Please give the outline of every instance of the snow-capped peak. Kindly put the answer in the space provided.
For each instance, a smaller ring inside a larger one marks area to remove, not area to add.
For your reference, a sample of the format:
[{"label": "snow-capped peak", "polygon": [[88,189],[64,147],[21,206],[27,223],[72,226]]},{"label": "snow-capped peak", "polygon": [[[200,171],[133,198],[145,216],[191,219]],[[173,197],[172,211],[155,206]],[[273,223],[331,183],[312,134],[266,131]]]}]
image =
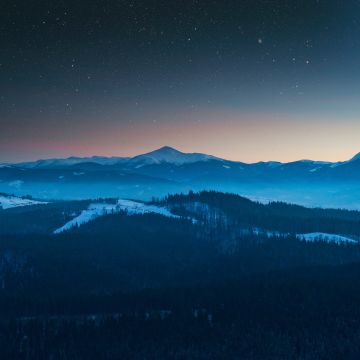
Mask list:
[{"label": "snow-capped peak", "polygon": [[178,165],[182,165],[188,163],[193,163],[201,161],[206,161],[212,159],[216,159],[218,158],[209,155],[198,153],[184,153],[173,148],[168,146],[165,146],[161,148],[151,152],[133,157],[130,161],[130,163],[147,165],[154,164],[169,163]]}]

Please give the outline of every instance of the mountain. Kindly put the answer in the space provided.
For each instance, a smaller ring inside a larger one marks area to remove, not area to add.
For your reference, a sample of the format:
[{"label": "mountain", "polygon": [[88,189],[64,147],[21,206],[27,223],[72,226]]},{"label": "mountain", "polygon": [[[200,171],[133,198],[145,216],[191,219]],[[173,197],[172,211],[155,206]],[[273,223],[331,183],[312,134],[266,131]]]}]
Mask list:
[{"label": "mountain", "polygon": [[1,167],[7,167],[11,166],[21,168],[31,169],[48,168],[60,168],[75,167],[84,165],[89,166],[91,164],[107,168],[111,167],[138,168],[154,165],[169,165],[180,166],[184,165],[204,162],[210,164],[211,161],[217,162],[217,164],[226,169],[230,169],[234,167],[258,168],[273,169],[301,168],[313,172],[323,169],[331,169],[351,163],[354,163],[360,159],[360,152],[349,160],[341,162],[334,162],[307,160],[301,160],[285,163],[274,161],[251,163],[247,163],[236,161],[231,161],[210,155],[201,153],[185,153],[173,148],[169,146],[165,146],[150,152],[132,157],[108,157],[100,156],[59,158],[41,160],[11,164],[5,164]]},{"label": "mountain", "polygon": [[170,163],[175,165],[179,165],[209,160],[212,159],[222,160],[220,159],[209,155],[198,153],[184,153],[168,146],[161,147],[162,148],[130,158],[126,157],[104,157],[100,156],[84,157],[70,157],[65,159],[57,158],[53,159],[39,160],[32,162],[26,162],[14,164],[15,166],[23,168],[61,168],[91,163],[106,166],[118,165],[125,164],[129,166],[142,166],[154,164]]},{"label": "mountain", "polygon": [[26,162],[14,164],[17,167],[34,169],[37,168],[61,168],[70,166],[74,166],[85,163],[90,163],[102,165],[113,165],[117,163],[120,163],[127,160],[127,158],[117,157],[109,157],[94,156],[90,157],[71,157],[63,159],[61,158],[47,159],[43,160],[43,159],[32,162]]},{"label": "mountain", "polygon": [[223,160],[209,155],[198,153],[184,153],[177,150],[169,146],[165,146],[159,149],[145,154],[139,155],[129,159],[128,164],[135,165],[139,167],[147,165],[161,164],[165,163],[177,165],[189,164],[192,163],[206,161],[213,159],[220,160]]},{"label": "mountain", "polygon": [[355,155],[355,156],[350,159],[350,162],[352,162],[360,160],[360,151],[359,153]]},{"label": "mountain", "polygon": [[35,197],[45,199],[80,199],[104,197],[121,197],[145,200],[175,192],[182,192],[192,190],[197,191],[209,189],[236,193],[262,201],[277,200],[302,204],[308,206],[333,207],[360,209],[360,153],[347,161],[333,163],[324,161],[302,160],[284,163],[274,161],[251,163],[231,161],[200,153],[184,153],[168,146],[130,158],[114,157],[110,158],[98,157],[39,160],[35,162],[12,164],[0,168],[0,191],[22,195],[30,194]]}]

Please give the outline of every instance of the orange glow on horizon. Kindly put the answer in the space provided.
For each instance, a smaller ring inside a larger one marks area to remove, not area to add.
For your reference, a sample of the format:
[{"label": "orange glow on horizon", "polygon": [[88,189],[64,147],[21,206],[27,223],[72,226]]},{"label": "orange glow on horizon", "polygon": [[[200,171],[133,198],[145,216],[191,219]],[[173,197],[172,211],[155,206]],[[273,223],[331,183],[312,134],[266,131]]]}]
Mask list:
[{"label": "orange glow on horizon", "polygon": [[[270,160],[286,162],[304,159],[331,161],[342,161],[348,159],[360,151],[360,123],[350,119],[341,122],[321,119],[314,120],[310,117],[300,119],[284,115],[254,114],[238,114],[217,110],[202,112],[186,113],[176,117],[175,122],[166,114],[159,118],[152,115],[145,121],[133,121],[125,125],[115,122],[106,124],[93,122],[87,127],[78,128],[74,126],[71,136],[59,135],[51,137],[45,131],[35,139],[27,139],[26,130],[15,139],[10,139],[0,144],[1,161],[7,161],[5,150],[17,154],[16,161],[34,160],[41,158],[96,155],[105,156],[132,156],[151,151],[165,145],[171,146],[185,152],[199,152],[209,154],[230,160],[246,162],[268,161]],[[27,158],[22,154],[29,154]]]}]

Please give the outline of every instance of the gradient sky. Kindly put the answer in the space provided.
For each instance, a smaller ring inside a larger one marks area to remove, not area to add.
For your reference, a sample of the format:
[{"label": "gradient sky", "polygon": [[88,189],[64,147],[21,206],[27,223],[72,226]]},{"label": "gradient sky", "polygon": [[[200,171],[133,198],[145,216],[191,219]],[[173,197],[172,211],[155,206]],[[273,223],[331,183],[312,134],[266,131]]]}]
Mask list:
[{"label": "gradient sky", "polygon": [[230,159],[245,161],[274,160],[287,161],[306,158],[321,160],[346,160],[360,150],[360,2],[356,0],[336,0],[266,1],[217,0],[166,1],[156,0],[136,1],[94,0],[90,1],[42,0],[30,1],[2,0],[0,15],[0,161],[6,162],[75,155],[133,155],[167,145],[189,152],[204,152]]}]

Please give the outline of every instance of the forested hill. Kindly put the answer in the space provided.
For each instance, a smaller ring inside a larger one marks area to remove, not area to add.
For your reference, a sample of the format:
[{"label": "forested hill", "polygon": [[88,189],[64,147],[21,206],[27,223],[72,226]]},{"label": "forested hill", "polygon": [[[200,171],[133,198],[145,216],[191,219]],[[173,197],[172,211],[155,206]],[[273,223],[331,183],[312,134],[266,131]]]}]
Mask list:
[{"label": "forested hill", "polygon": [[[238,237],[245,232],[262,233],[270,236],[279,235],[283,236],[305,234],[323,233],[346,237],[356,241],[360,240],[360,212],[340,209],[307,208],[302,206],[280,202],[260,203],[234,194],[211,191],[202,191],[204,192],[171,195],[148,203],[117,199],[101,199],[82,201],[69,201],[42,203],[33,205],[31,203],[21,206],[0,210],[0,234],[9,234],[14,233],[23,234],[36,233],[51,234],[57,230],[62,228],[70,230],[72,225],[77,223],[82,226],[83,219],[87,218],[86,222],[110,213],[122,211],[129,215],[154,212],[167,216],[178,217],[193,221],[193,225],[197,224],[205,229],[212,229],[218,231],[232,232],[234,237]],[[25,200],[19,198],[18,202]],[[116,220],[113,226],[117,226]],[[13,197],[13,201],[18,199]]]},{"label": "forested hill", "polygon": [[[101,211],[92,213],[91,202],[62,202],[0,210],[0,358],[17,360],[40,359],[66,360],[173,359],[225,359],[273,360],[304,359],[315,360],[359,359],[360,245],[356,239],[359,233],[359,213],[350,211],[311,209],[280,203],[261,204],[235,195],[211,192],[171,196],[148,204],[124,200],[120,203],[114,199],[96,200]],[[348,241],[305,241],[296,236],[307,231],[323,231],[350,236]],[[84,218],[88,220],[57,233],[53,230],[79,217]],[[102,211],[108,205],[111,212]]]},{"label": "forested hill", "polygon": [[214,215],[218,221],[222,220],[229,224],[235,224],[246,226],[257,227],[261,229],[290,233],[294,234],[312,232],[323,232],[347,235],[351,235],[357,237],[360,235],[360,212],[340,209],[309,208],[293,204],[278,202],[260,203],[238,195],[213,191],[204,191],[197,193],[191,192],[184,194],[169,195],[164,199],[153,201],[176,209],[177,213],[184,215],[195,215],[209,217],[211,214],[208,209],[218,210]]}]

